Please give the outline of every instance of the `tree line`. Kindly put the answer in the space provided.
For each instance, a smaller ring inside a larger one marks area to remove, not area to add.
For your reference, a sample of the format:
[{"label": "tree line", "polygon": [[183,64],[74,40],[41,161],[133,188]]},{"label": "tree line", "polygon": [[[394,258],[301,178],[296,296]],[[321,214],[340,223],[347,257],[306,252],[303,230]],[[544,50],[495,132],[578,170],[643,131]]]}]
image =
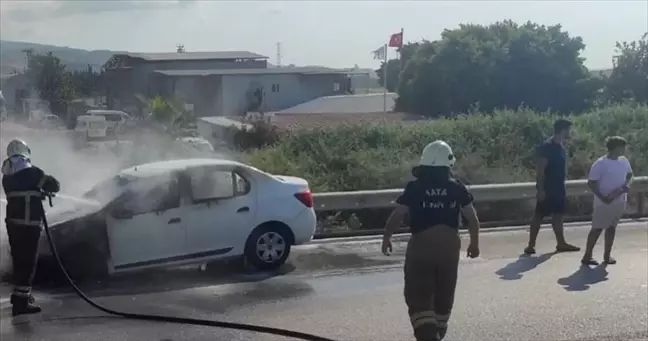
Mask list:
[{"label": "tree line", "polygon": [[87,70],[80,70],[70,71],[66,70],[66,65],[59,59],[50,52],[45,54],[39,54],[27,53],[28,62],[25,74],[31,87],[36,90],[40,98],[48,103],[50,111],[55,115],[64,116],[67,111],[67,107],[74,98],[97,96],[103,94],[103,78],[104,74],[103,70],[94,70],[89,64]]},{"label": "tree line", "polygon": [[[584,64],[584,58],[580,56],[585,47],[582,37],[572,37],[559,25],[545,26],[530,22],[520,25],[509,20],[488,25],[464,25],[442,32],[441,39],[434,41],[425,40],[406,44],[400,49],[400,58],[387,61],[376,71],[381,85],[399,95],[395,110],[420,114],[433,117],[469,112],[476,108],[484,112],[491,112],[496,109],[513,108],[524,106],[540,112],[578,113],[613,102],[622,102],[630,100],[648,104],[648,32],[636,41],[617,43],[611,74],[592,74]],[[387,67],[387,85],[383,77],[384,67]]]},{"label": "tree line", "polygon": [[[441,39],[433,41],[424,40],[406,44],[400,50],[400,59],[389,60],[376,71],[381,85],[399,94],[395,110],[435,117],[467,112],[476,108],[487,113],[497,109],[525,106],[539,112],[550,111],[565,113],[577,113],[612,102],[635,101],[648,104],[648,31],[636,41],[617,43],[617,54],[613,60],[613,68],[610,75],[595,75],[588,70],[581,55],[585,45],[581,37],[571,37],[560,25],[546,26],[530,22],[520,25],[508,20],[485,26],[468,24],[442,32]],[[41,55],[28,53],[27,77],[42,99],[48,102],[52,113],[62,115],[73,98],[101,95],[105,69],[122,63],[114,58],[106,62],[102,70],[67,71],[60,59],[50,53]],[[387,85],[383,77],[383,70],[387,67]]]}]

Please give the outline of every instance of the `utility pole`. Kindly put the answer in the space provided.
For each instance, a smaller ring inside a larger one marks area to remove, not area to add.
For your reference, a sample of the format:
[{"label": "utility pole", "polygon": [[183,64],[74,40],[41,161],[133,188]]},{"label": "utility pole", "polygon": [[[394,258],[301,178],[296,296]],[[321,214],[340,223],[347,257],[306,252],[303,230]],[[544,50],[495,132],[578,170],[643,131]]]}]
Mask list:
[{"label": "utility pole", "polygon": [[276,60],[277,64],[277,67],[281,67],[281,42],[277,42],[276,46],[277,50]]},{"label": "utility pole", "polygon": [[23,49],[22,52],[25,53],[28,67],[29,67],[30,62],[34,53],[34,49],[30,48],[26,49]]}]

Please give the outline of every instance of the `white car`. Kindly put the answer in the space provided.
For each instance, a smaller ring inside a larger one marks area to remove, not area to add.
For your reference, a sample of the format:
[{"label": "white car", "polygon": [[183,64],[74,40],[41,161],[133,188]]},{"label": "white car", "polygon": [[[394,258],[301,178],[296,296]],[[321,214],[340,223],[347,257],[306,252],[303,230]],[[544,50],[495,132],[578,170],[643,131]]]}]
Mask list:
[{"label": "white car", "polygon": [[65,125],[64,121],[59,117],[55,115],[51,114],[46,114],[39,123],[40,126],[45,129],[62,129],[66,126]]},{"label": "white car", "polygon": [[201,137],[183,137],[177,139],[177,142],[183,147],[193,151],[203,152],[210,153],[214,153],[214,149],[212,145],[205,139]]},{"label": "white car", "polygon": [[92,110],[88,110],[85,115],[105,117],[107,124],[107,131],[108,135],[120,134],[127,125],[131,124],[133,121],[132,117],[125,112],[118,110],[98,110],[94,109]]},{"label": "white car", "polygon": [[[116,176],[99,184],[81,197],[74,206],[48,209],[47,215],[57,248],[67,268],[77,279],[86,277],[161,267],[207,263],[241,257],[245,257],[256,268],[265,270],[278,268],[287,260],[292,246],[309,242],[313,237],[316,226],[316,217],[313,207],[313,198],[306,180],[294,177],[272,175],[238,162],[216,159],[186,159],[145,164],[123,170]],[[41,240],[42,261],[52,261],[46,240]]]}]

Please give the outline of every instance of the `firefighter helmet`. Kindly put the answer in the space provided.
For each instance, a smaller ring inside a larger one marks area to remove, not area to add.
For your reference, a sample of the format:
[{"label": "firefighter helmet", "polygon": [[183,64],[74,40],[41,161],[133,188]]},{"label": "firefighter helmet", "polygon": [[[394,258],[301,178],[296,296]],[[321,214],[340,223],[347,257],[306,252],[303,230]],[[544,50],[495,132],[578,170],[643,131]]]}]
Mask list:
[{"label": "firefighter helmet", "polygon": [[455,162],[455,158],[451,147],[446,142],[441,140],[438,140],[428,144],[424,149],[421,156],[419,164],[421,166],[446,167],[450,168],[454,166]]},{"label": "firefighter helmet", "polygon": [[22,156],[26,158],[30,158],[31,152],[29,146],[23,140],[19,139],[15,139],[8,143],[6,153],[7,151],[7,157],[20,156]]}]

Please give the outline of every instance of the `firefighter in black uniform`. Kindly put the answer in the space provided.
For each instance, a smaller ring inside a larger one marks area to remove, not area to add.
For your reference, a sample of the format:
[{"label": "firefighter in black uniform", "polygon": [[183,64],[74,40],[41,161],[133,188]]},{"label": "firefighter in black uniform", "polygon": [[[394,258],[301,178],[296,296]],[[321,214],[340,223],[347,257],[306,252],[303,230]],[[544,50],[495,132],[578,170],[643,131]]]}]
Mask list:
[{"label": "firefighter in black uniform", "polygon": [[13,264],[13,292],[11,297],[12,311],[13,316],[38,313],[42,310],[35,302],[31,292],[32,283],[35,273],[38,256],[38,249],[42,226],[42,219],[44,212],[43,202],[46,193],[57,193],[60,188],[59,182],[53,177],[45,174],[41,169],[32,165],[30,159],[31,153],[27,144],[21,140],[12,140],[7,147],[7,158],[2,165],[2,185],[7,198],[6,216],[5,220]]},{"label": "firefighter in black uniform", "polygon": [[419,165],[413,168],[412,173],[416,179],[408,183],[403,193],[397,200],[398,206],[391,215],[386,224],[382,248],[383,254],[388,255],[392,252],[391,236],[400,227],[408,216],[412,236],[407,247],[404,269],[405,281],[404,295],[415,337],[419,341],[441,341],[445,336],[454,299],[460,255],[461,242],[458,231],[461,224],[462,215],[467,220],[470,237],[470,244],[467,251],[468,258],[479,257],[479,221],[473,203],[473,197],[462,183],[451,176],[451,169],[456,161],[450,145],[443,141],[436,141],[427,145],[423,151]]}]

